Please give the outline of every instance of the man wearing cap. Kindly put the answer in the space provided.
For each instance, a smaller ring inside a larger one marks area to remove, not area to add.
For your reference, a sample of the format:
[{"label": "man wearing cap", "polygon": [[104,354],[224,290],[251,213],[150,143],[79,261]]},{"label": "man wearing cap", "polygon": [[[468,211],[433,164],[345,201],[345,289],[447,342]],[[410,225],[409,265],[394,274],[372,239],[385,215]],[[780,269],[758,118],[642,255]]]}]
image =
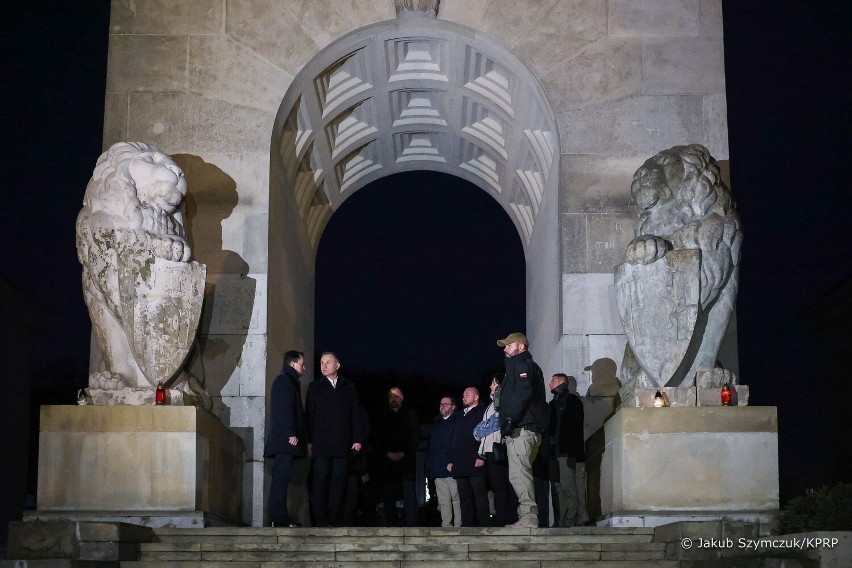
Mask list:
[{"label": "man wearing cap", "polygon": [[538,527],[538,509],[536,503],[532,467],[542,440],[542,436],[548,424],[548,419],[542,371],[534,361],[528,350],[528,341],[524,334],[516,332],[496,342],[504,350],[506,374],[502,385],[500,415],[501,432],[506,440],[509,460],[509,477],[518,499],[518,522],[510,526],[529,528]]}]

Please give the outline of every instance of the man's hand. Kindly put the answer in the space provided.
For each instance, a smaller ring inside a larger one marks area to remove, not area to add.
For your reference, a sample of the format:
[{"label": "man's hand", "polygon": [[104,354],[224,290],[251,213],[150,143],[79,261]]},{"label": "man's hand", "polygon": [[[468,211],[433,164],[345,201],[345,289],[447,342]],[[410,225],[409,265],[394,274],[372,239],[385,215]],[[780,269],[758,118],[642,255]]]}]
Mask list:
[{"label": "man's hand", "polygon": [[501,435],[505,437],[509,437],[512,433],[515,428],[514,419],[508,417],[503,424],[501,428]]},{"label": "man's hand", "polygon": [[307,446],[307,451],[308,457],[312,457],[313,453],[312,450],[313,446],[312,443],[308,443]]},{"label": "man's hand", "polygon": [[352,444],[351,449],[355,451],[355,452],[359,452],[361,450],[362,446],[360,443],[357,442]]},{"label": "man's hand", "polygon": [[477,458],[474,465],[476,469],[484,466],[485,465],[485,461],[483,459],[479,458]]},{"label": "man's hand", "polygon": [[452,463],[448,463],[447,467],[447,471],[450,472],[452,472],[453,468],[453,464]]},{"label": "man's hand", "polygon": [[388,459],[394,462],[398,462],[402,460],[405,456],[404,452],[388,452],[386,455]]},{"label": "man's hand", "polygon": [[298,439],[296,436],[293,436],[289,437],[289,444],[295,446],[299,445],[298,444]]}]

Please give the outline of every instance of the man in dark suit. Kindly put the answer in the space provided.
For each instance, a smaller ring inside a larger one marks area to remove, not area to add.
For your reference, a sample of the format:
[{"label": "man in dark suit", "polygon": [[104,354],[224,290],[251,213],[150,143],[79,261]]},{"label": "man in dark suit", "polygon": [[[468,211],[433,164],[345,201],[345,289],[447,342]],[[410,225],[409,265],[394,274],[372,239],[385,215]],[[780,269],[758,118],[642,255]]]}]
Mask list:
[{"label": "man in dark suit", "polygon": [[270,423],[264,450],[264,457],[273,459],[272,476],[268,505],[269,516],[272,526],[281,527],[295,527],[302,526],[290,517],[287,506],[288,488],[292,475],[293,460],[306,456],[304,413],[299,378],[304,373],[305,367],[303,352],[289,351],[284,354],[284,364],[282,370],[273,383],[270,398]]},{"label": "man in dark suit", "polygon": [[403,526],[403,520],[399,518],[396,504],[400,496],[404,499],[404,524],[410,527],[417,526],[418,504],[415,489],[415,454],[419,439],[419,424],[416,412],[403,407],[404,395],[399,387],[393,387],[388,392],[388,409],[378,417],[375,441],[377,471],[381,487],[386,527]]},{"label": "man in dark suit", "polygon": [[322,376],[313,381],[309,387],[307,397],[308,435],[308,453],[313,458],[311,498],[316,526],[340,525],[349,454],[361,451],[364,438],[363,426],[359,417],[359,401],[354,384],[338,374],[341,365],[335,353],[327,352],[321,356],[320,365]]},{"label": "man in dark suit", "polygon": [[[584,409],[582,401],[576,394],[576,378],[562,373],[552,375],[549,387],[554,396],[550,404],[551,409],[549,429],[551,448],[551,463],[550,476],[554,506],[555,527],[571,527],[585,522],[585,491],[584,464],[585,460]],[[583,491],[579,490],[582,483]]]},{"label": "man in dark suit", "polygon": [[478,388],[468,387],[463,394],[464,413],[457,417],[450,452],[450,462],[447,467],[457,482],[461,513],[461,527],[480,526],[488,526],[490,522],[490,514],[485,481],[486,470],[484,456],[478,455],[479,443],[473,435],[473,431],[482,419],[485,409],[484,405],[480,404]]}]

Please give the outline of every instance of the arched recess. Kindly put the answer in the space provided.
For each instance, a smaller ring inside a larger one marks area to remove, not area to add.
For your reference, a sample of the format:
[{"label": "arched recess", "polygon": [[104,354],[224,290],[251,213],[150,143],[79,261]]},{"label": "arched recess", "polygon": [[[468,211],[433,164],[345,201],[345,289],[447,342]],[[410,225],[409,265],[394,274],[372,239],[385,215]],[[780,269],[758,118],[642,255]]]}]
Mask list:
[{"label": "arched recess", "polygon": [[301,347],[312,362],[315,251],[321,234],[334,211],[355,191],[378,178],[405,171],[430,170],[448,173],[472,182],[498,201],[511,218],[525,247],[527,281],[527,332],[541,366],[551,368],[560,336],[560,241],[558,228],[559,142],[555,118],[541,86],[528,68],[496,40],[478,31],[421,13],[404,11],[396,20],[377,23],[345,35],[319,52],[295,77],[282,102],[276,118],[271,146],[267,374],[271,378],[278,372],[283,351]]}]

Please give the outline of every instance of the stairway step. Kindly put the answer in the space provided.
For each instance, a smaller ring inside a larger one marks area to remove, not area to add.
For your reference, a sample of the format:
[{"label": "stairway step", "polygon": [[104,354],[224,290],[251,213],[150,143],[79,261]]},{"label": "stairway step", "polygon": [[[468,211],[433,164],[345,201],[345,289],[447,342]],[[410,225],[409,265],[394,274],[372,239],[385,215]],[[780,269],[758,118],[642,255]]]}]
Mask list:
[{"label": "stairway step", "polygon": [[[500,561],[486,560],[470,560],[454,564],[460,568],[679,568],[678,560],[560,560],[504,560]],[[286,562],[286,566],[293,568],[324,566],[336,568],[447,568],[447,561],[436,560],[330,561],[322,562],[295,560]],[[120,568],[270,568],[265,562],[257,561],[226,562],[222,561],[189,561],[185,562],[165,561],[137,561],[133,562],[123,561]]]}]

